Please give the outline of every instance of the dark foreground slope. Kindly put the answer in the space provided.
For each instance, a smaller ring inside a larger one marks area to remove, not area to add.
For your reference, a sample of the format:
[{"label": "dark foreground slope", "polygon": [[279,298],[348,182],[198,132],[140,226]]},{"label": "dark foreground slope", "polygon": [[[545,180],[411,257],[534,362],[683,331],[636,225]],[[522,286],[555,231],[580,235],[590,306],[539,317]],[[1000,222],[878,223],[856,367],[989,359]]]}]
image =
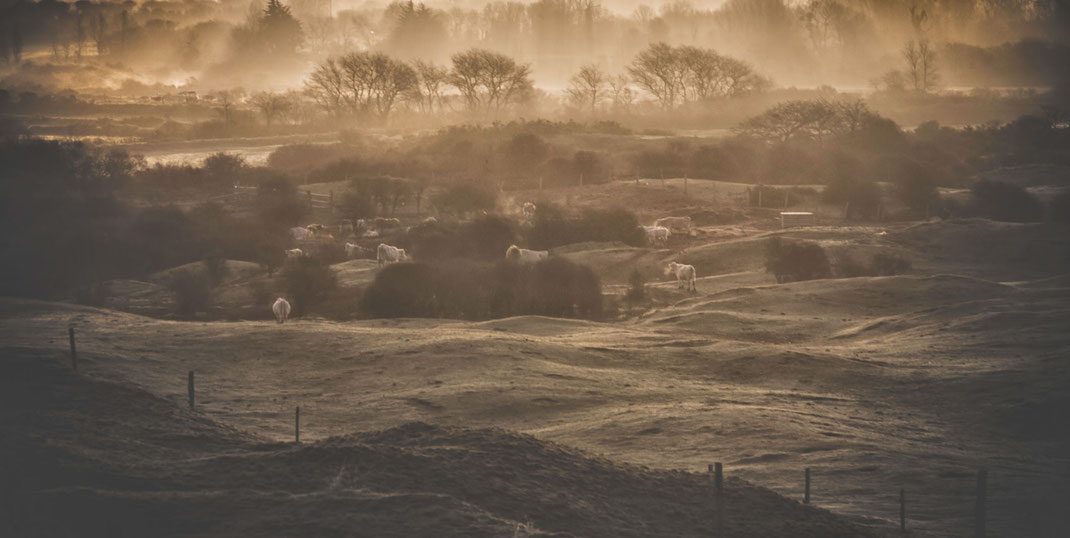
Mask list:
[{"label": "dark foreground slope", "polygon": [[[456,535],[695,536],[711,534],[710,491],[706,476],[624,466],[530,437],[493,429],[472,430],[413,423],[380,432],[355,434],[303,445],[270,443],[135,388],[76,375],[58,363],[56,354],[6,347],[2,359],[5,375],[0,376],[3,435],[0,445],[0,474],[5,499],[0,504],[0,535],[9,536],[387,536]],[[823,510],[807,507],[737,479],[727,480],[728,529],[731,536],[861,536],[869,532]]]}]

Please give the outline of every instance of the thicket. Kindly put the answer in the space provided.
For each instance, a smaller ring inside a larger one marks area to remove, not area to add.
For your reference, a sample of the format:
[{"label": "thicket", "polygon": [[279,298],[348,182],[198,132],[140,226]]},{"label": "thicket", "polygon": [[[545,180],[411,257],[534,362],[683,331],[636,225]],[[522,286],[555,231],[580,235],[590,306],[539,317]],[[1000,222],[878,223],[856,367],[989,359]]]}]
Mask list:
[{"label": "thicket", "polygon": [[832,276],[831,266],[824,250],[820,245],[810,242],[785,240],[779,237],[773,237],[766,242],[765,265],[766,271],[774,275],[778,283],[828,278]]},{"label": "thicket", "polygon": [[552,258],[533,264],[515,264],[503,260],[494,263],[462,259],[450,259],[429,263],[411,263],[391,265],[378,273],[375,280],[366,290],[361,302],[361,310],[374,317],[438,317],[477,320],[523,315],[536,315],[598,319],[602,314],[601,286],[598,277],[588,268],[561,258]]},{"label": "thicket", "polygon": [[[288,241],[284,230],[307,211],[296,198],[293,185],[283,177],[263,180],[252,217],[238,217],[218,205],[205,204],[185,212],[173,206],[147,206],[131,203],[125,198],[137,182],[145,181],[138,160],[120,151],[104,151],[76,142],[21,139],[0,141],[0,260],[0,294],[49,298],[66,297],[96,298],[101,282],[116,278],[144,278],[156,271],[201,260],[242,259],[278,266]],[[214,163],[222,170],[235,170],[225,158]]]}]

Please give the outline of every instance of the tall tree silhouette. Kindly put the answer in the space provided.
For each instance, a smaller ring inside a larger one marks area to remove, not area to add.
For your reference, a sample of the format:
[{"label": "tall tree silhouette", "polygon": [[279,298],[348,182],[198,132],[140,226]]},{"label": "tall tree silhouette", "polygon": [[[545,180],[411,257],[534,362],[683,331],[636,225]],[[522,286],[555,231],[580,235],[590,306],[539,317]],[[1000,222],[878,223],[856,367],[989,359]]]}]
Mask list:
[{"label": "tall tree silhouette", "polygon": [[278,0],[269,0],[260,20],[259,32],[265,51],[270,54],[294,54],[303,42],[303,32],[299,21],[293,16],[289,7],[284,5]]}]

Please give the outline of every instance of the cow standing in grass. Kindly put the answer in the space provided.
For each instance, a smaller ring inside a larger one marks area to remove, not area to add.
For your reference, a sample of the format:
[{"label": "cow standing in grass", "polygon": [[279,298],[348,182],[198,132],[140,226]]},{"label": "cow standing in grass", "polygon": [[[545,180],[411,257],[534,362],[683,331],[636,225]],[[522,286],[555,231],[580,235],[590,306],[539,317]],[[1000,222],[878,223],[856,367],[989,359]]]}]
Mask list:
[{"label": "cow standing in grass", "polygon": [[377,260],[379,267],[386,263],[397,263],[407,260],[406,250],[382,243],[378,245],[377,252]]},{"label": "cow standing in grass", "polygon": [[[696,282],[697,272],[693,265],[680,264],[675,262],[672,262],[667,266],[665,275],[675,274],[678,282],[686,282],[688,291],[697,291]],[[678,287],[684,287],[682,285]]]},{"label": "cow standing in grass", "polygon": [[505,256],[506,260],[514,262],[527,263],[534,263],[548,258],[549,252],[544,250],[540,251],[519,248],[515,245],[511,245],[507,250]]},{"label": "cow standing in grass", "polygon": [[646,234],[647,240],[649,244],[662,243],[667,243],[671,235],[671,231],[668,228],[660,226],[643,226],[644,231]]},{"label": "cow standing in grass", "polygon": [[283,298],[280,297],[273,303],[272,310],[276,319],[277,323],[281,324],[286,321],[291,311],[291,306],[289,302]]}]

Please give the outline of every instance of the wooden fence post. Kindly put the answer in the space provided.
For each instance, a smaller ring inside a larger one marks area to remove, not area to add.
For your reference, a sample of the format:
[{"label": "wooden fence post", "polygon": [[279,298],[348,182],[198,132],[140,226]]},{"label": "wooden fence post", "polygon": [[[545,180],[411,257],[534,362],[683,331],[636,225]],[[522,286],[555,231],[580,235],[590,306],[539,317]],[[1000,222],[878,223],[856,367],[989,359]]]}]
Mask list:
[{"label": "wooden fence post", "polygon": [[899,496],[900,512],[900,529],[901,533],[906,533],[906,520],[905,497],[905,490],[901,487]]},{"label": "wooden fence post", "polygon": [[764,189],[763,185],[759,185],[758,188],[758,206],[759,208],[763,208],[763,193]]},{"label": "wooden fence post", "polygon": [[975,526],[975,538],[983,538],[986,536],[986,507],[987,469],[981,468],[978,472],[977,478],[976,495]]},{"label": "wooden fence post", "polygon": [[684,189],[684,194],[686,198],[688,195],[688,177],[686,173],[685,174],[683,179]]},{"label": "wooden fence post", "polygon": [[193,410],[195,405],[195,384],[194,371],[192,370],[188,372],[188,401],[190,409]]},{"label": "wooden fence post", "polygon": [[68,330],[69,334],[69,341],[72,367],[75,372],[77,372],[77,356],[75,340],[75,329],[72,325]]},{"label": "wooden fence post", "polygon": [[313,208],[312,194],[310,190],[306,190],[306,194],[307,198],[308,206],[310,209]]},{"label": "wooden fence post", "polygon": [[723,482],[723,470],[722,463],[716,462],[714,465],[714,476],[716,520],[716,536],[720,538],[724,536],[724,506],[725,504]]},{"label": "wooden fence post", "polygon": [[811,472],[811,470],[808,466],[805,470],[805,482],[804,503],[809,505],[810,499]]},{"label": "wooden fence post", "polygon": [[295,443],[300,443],[300,406],[297,406],[295,413]]},{"label": "wooden fence post", "polygon": [[579,178],[579,186],[582,187],[584,186],[584,174],[582,173],[580,173]]}]

